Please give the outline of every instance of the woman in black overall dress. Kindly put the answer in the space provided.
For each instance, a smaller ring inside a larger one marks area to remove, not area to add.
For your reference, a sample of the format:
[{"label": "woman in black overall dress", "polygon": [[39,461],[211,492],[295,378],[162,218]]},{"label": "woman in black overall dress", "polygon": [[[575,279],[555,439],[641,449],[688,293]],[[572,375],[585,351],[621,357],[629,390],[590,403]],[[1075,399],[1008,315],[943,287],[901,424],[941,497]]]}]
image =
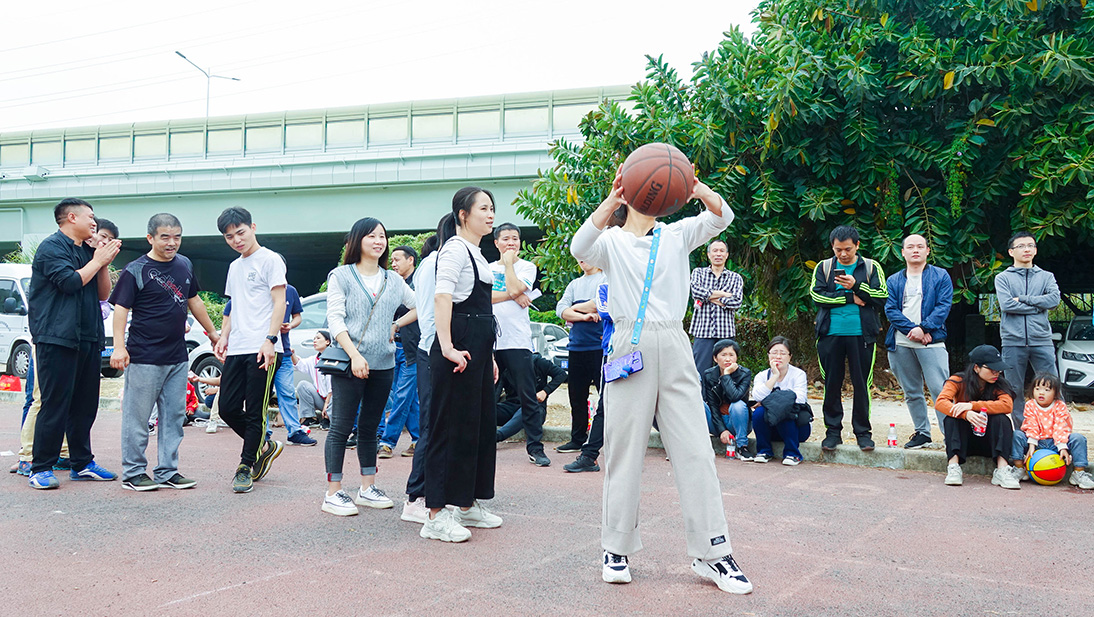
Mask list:
[{"label": "woman in black overall dress", "polygon": [[[438,254],[435,305],[436,338],[430,352],[430,369],[433,394],[428,412],[430,435],[425,456],[425,498],[430,514],[420,533],[423,538],[452,542],[467,541],[471,535],[467,527],[492,528],[502,525],[501,518],[489,512],[478,501],[494,498],[496,417],[494,393],[495,371],[493,356],[495,329],[491,300],[492,274],[478,247],[482,237],[491,233],[494,214],[493,196],[489,191],[467,186],[453,197],[452,219],[445,222],[453,233]],[[453,510],[444,509],[448,505],[458,506]]]}]

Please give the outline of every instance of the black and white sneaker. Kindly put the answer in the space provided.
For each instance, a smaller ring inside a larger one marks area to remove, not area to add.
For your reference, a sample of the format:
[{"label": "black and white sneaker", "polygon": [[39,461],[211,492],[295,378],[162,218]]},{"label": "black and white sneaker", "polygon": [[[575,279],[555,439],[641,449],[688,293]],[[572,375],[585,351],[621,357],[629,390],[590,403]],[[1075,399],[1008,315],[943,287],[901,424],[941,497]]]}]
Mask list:
[{"label": "black and white sneaker", "polygon": [[154,481],[146,474],[142,473],[122,481],[121,485],[124,489],[141,492],[148,491],[153,491],[159,489],[159,484]]},{"label": "black and white sneaker", "polygon": [[627,583],[631,582],[631,577],[627,557],[623,555],[617,555],[608,551],[604,551],[603,555],[602,578],[605,582],[612,583]]},{"label": "black and white sneaker", "polygon": [[763,464],[768,462],[771,458],[769,456],[761,452],[756,454],[751,460],[754,462]]},{"label": "black and white sneaker", "polygon": [[905,449],[920,449],[931,443],[932,443],[931,437],[922,433],[916,432],[904,446]]},{"label": "black and white sneaker", "polygon": [[756,455],[755,454],[750,446],[745,446],[736,450],[737,458],[741,461],[746,462],[753,461]]},{"label": "black and white sneaker", "polygon": [[695,559],[692,564],[692,570],[698,574],[714,581],[721,590],[735,594],[748,594],[752,592],[753,586],[743,573],[731,554],[716,560],[705,560]]}]

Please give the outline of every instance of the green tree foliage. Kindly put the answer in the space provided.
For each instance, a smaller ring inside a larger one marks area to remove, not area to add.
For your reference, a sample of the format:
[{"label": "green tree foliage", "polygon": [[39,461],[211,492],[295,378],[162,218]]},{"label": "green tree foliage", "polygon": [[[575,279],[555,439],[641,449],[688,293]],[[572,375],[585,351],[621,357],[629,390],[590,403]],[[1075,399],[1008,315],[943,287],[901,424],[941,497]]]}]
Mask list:
[{"label": "green tree foliage", "polygon": [[[733,267],[746,277],[752,310],[761,309],[777,322],[813,315],[806,289],[814,262],[830,255],[827,233],[840,223],[856,226],[862,235],[862,253],[880,261],[888,273],[901,266],[900,239],[917,232],[929,239],[933,262],[951,271],[959,300],[972,301],[977,294],[992,291],[993,276],[1007,265],[1004,242],[1014,229],[1030,229],[1042,243],[1042,256],[1094,246],[1094,16],[1084,0],[936,0],[763,0],[754,14],[757,31],[749,41],[736,29],[727,32],[719,47],[696,61],[687,81],[659,58],[649,58],[648,78],[632,90],[633,113],[611,101],[582,120],[583,144],[560,140],[551,149],[557,164],[517,198],[518,210],[542,228],[546,236],[535,252],[546,285],[558,290],[577,273],[567,241],[605,195],[616,169],[627,153],[646,142],[661,141],[678,145],[697,167],[698,176],[728,200],[738,216],[726,233]],[[693,202],[676,217],[695,214],[700,206]]]}]

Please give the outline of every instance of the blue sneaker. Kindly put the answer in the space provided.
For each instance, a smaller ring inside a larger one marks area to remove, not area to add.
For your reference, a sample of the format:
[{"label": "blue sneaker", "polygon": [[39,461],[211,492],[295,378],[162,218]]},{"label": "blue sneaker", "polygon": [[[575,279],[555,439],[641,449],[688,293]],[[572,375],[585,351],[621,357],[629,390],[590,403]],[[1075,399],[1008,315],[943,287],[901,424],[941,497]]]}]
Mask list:
[{"label": "blue sneaker", "polygon": [[59,482],[51,470],[39,472],[30,475],[29,484],[32,488],[44,490],[49,489],[55,489],[59,487]]},{"label": "blue sneaker", "polygon": [[57,471],[70,470],[71,468],[70,459],[61,457],[57,461],[53,466],[53,470]]},{"label": "blue sneaker", "polygon": [[317,441],[302,430],[299,430],[288,437],[287,441],[292,444],[302,446],[313,446],[317,444]]},{"label": "blue sneaker", "polygon": [[83,481],[87,480],[102,481],[111,481],[117,478],[116,474],[110,472],[92,461],[84,469],[77,471],[74,469],[70,471],[70,479],[74,481]]},{"label": "blue sneaker", "polygon": [[17,470],[17,474],[28,477],[31,475],[31,462],[27,461],[20,461]]}]

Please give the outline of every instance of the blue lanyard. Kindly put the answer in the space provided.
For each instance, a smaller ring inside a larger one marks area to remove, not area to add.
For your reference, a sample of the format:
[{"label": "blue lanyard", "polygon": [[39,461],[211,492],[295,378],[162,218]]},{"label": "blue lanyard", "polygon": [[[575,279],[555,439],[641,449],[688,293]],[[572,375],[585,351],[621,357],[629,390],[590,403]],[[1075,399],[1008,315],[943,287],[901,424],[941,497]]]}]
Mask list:
[{"label": "blue lanyard", "polygon": [[653,278],[656,259],[659,243],[660,234],[661,228],[654,229],[646,276],[642,295],[631,341],[632,345],[636,345],[639,343]]}]

